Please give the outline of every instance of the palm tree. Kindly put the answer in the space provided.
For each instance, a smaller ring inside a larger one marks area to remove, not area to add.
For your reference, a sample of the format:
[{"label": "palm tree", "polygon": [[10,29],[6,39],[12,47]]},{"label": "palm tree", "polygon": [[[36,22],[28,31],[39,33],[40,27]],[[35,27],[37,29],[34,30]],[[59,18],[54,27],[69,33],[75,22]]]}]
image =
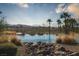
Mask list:
[{"label": "palm tree", "polygon": [[49,24],[49,43],[50,41],[50,26],[52,21],[50,20],[52,19],[48,19],[47,21]]},{"label": "palm tree", "polygon": [[61,20],[58,19],[57,21],[59,30],[58,29],[59,33],[61,29]]},{"label": "palm tree", "polygon": [[61,14],[60,18],[64,18],[64,23],[65,25],[64,30],[65,28],[65,33],[66,33],[70,32],[68,31],[72,29],[72,31],[74,31],[74,27],[76,24],[77,23],[75,19],[71,18],[71,14],[70,16],[67,12],[65,12]]},{"label": "palm tree", "polygon": [[68,33],[67,27],[68,23],[69,20],[67,19],[71,18],[71,14],[70,16],[67,12],[63,12],[60,16],[60,18],[63,18],[64,20],[65,27],[64,25],[64,27],[65,33]]},{"label": "palm tree", "polygon": [[67,12],[63,12],[60,16],[60,18],[65,18],[66,19],[70,17],[71,15],[70,16]]},{"label": "palm tree", "polygon": [[75,19],[71,18],[69,22],[70,22],[70,25],[73,32],[77,23],[77,21]]}]

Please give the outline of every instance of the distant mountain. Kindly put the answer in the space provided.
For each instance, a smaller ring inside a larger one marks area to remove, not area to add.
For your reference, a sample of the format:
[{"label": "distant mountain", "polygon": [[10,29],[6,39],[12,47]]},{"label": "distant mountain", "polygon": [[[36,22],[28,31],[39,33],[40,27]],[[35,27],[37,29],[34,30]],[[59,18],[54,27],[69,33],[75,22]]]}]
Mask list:
[{"label": "distant mountain", "polygon": [[[48,33],[49,30],[48,27],[40,26],[35,26],[25,25],[19,24],[15,25],[11,25],[9,24],[6,30],[10,30],[19,32],[28,33]],[[57,27],[55,28],[56,27],[51,27],[51,32],[57,32]]]},{"label": "distant mountain", "polygon": [[15,27],[26,28],[30,28],[37,27],[41,27],[43,26],[36,25],[30,26],[32,25],[21,25],[23,24],[11,25],[9,23],[8,27]]}]

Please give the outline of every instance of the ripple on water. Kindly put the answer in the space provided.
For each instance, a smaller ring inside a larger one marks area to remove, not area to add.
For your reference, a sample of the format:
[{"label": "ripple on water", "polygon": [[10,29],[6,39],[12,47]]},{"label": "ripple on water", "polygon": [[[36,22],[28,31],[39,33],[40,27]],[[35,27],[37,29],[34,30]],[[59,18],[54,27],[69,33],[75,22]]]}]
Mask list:
[{"label": "ripple on water", "polygon": [[[17,35],[17,37],[19,40],[20,38],[22,42],[40,42],[38,41],[44,42],[48,42],[49,40],[49,35],[48,34],[40,35],[36,35],[38,34],[31,36],[33,35],[26,34],[24,35]],[[56,35],[51,34],[50,36],[51,42],[55,43],[56,41]]]}]

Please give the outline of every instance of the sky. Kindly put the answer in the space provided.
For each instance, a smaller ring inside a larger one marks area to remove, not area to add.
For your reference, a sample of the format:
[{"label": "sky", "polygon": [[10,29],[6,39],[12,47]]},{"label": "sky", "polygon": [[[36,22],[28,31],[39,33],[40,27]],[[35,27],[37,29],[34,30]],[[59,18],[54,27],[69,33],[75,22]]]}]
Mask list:
[{"label": "sky", "polygon": [[43,26],[47,26],[48,25],[47,20],[47,19],[51,19],[52,21],[52,22],[51,26],[55,27],[58,26],[56,21],[59,19],[60,19],[60,14],[65,11],[69,12],[69,13],[73,15],[71,16],[78,18],[79,16],[79,4],[73,4],[59,3],[61,4],[55,3],[0,3],[0,11],[2,11],[2,15],[1,13],[0,16],[4,16],[6,21],[10,24],[20,24],[29,25],[40,26],[38,25]]}]

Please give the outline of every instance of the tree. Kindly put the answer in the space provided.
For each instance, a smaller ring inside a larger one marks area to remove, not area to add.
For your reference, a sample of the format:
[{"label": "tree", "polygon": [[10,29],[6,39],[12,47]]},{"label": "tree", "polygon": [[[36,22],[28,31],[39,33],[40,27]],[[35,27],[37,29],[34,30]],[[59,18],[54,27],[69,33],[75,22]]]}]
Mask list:
[{"label": "tree", "polygon": [[60,16],[60,18],[64,18],[67,19],[72,16],[70,15],[66,12],[63,12]]},{"label": "tree", "polygon": [[65,33],[69,33],[67,32],[72,31],[74,32],[75,26],[77,22],[74,18],[70,17],[72,16],[70,15],[66,12],[64,12],[60,15],[61,16],[59,17],[64,19],[64,25],[65,23],[64,27]]},{"label": "tree", "polygon": [[59,20],[57,20],[58,26],[59,31],[58,29],[59,33],[61,29],[61,20],[57,19]]},{"label": "tree", "polygon": [[76,32],[79,32],[79,23],[77,21],[76,26]]},{"label": "tree", "polygon": [[61,20],[63,17],[64,21],[64,25],[65,23],[64,27],[65,33],[68,33],[67,26],[68,28],[67,24],[68,26],[68,22],[71,17],[72,16],[67,13],[67,12],[63,12],[60,16]]},{"label": "tree", "polygon": [[74,32],[75,27],[77,23],[77,21],[73,18],[71,18],[69,22],[70,22],[70,25],[73,32]]},{"label": "tree", "polygon": [[49,24],[49,43],[50,41],[50,26],[52,21],[53,20],[49,19],[47,21]]},{"label": "tree", "polygon": [[[7,23],[4,19],[6,18],[1,16],[0,19],[0,31],[2,31],[7,27]],[[2,14],[2,11],[0,11],[0,14]]]},{"label": "tree", "polygon": [[5,19],[0,19],[0,31],[4,30],[5,29],[7,25],[5,21],[3,20]]}]

